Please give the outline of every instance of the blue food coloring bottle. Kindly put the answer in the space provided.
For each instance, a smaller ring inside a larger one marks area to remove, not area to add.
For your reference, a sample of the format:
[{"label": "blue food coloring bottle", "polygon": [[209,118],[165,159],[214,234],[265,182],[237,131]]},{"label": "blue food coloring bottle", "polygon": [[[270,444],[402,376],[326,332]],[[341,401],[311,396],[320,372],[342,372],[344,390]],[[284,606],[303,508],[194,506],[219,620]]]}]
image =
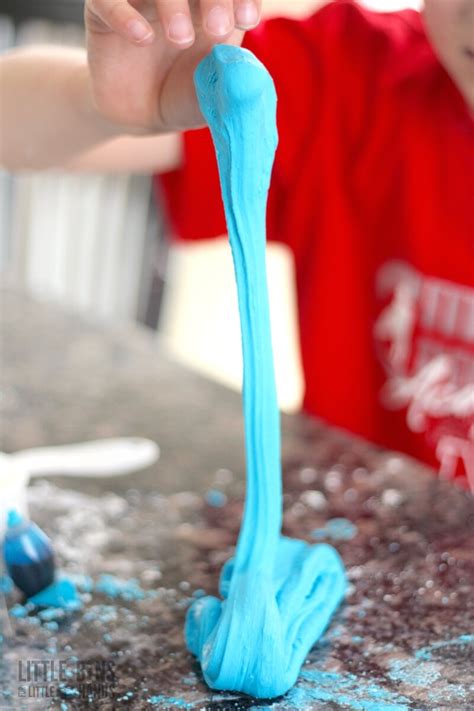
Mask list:
[{"label": "blue food coloring bottle", "polygon": [[54,552],[50,540],[37,525],[25,519],[14,509],[8,512],[7,529],[3,546],[3,554],[7,570],[14,583],[28,598],[38,593],[54,582],[55,569]]}]

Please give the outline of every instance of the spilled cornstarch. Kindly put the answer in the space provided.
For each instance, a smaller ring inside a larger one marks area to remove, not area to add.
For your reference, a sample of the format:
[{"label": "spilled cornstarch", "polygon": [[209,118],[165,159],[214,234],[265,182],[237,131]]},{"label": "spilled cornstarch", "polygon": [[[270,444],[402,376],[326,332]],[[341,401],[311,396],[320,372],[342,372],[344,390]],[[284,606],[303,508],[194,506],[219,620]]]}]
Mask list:
[{"label": "spilled cornstarch", "polygon": [[220,591],[223,600],[209,596],[198,599],[188,611],[185,633],[188,647],[200,660],[204,678],[211,688],[244,692],[258,698],[271,698],[283,694],[294,685],[308,652],[324,631],[344,595],[346,582],[343,564],[334,548],[324,544],[312,546],[301,540],[281,536],[282,510],[280,447],[280,426],[274,376],[265,261],[266,234],[265,225],[267,195],[277,142],[276,119],[276,95],[272,79],[262,64],[248,50],[222,45],[214,48],[196,69],[195,81],[200,107],[210,127],[216,151],[238,293],[244,368],[243,401],[245,425],[247,488],[244,514],[235,557],[226,563],[221,574]]},{"label": "spilled cornstarch", "polygon": [[[78,588],[84,608],[74,614],[57,608],[39,609],[24,603],[8,578],[0,578],[0,601],[5,594],[10,617],[0,639],[0,707],[17,709],[19,686],[18,660],[48,660],[50,683],[56,686],[55,696],[46,707],[70,711],[98,706],[105,697],[115,706],[159,710],[208,708],[240,711],[244,708],[285,711],[337,708],[377,711],[407,711],[411,708],[445,708],[453,711],[474,708],[473,634],[474,608],[474,569],[470,564],[474,533],[473,498],[447,484],[406,466],[395,475],[391,462],[366,443],[353,441],[349,457],[348,443],[336,433],[303,421],[287,429],[285,441],[297,458],[285,459],[285,528],[291,536],[309,539],[316,524],[321,530],[338,515],[350,517],[357,526],[357,545],[346,537],[335,542],[346,563],[350,586],[347,601],[338,618],[311,652],[295,686],[282,698],[261,703],[232,692],[214,692],[205,686],[182,642],[182,621],[186,609],[213,587],[217,568],[230,556],[241,515],[239,474],[223,483],[217,470],[213,483],[228,500],[218,508],[206,499],[204,482],[200,494],[187,492],[185,475],[177,483],[184,489],[166,496],[156,490],[156,475],[150,474],[148,490],[141,493],[132,488],[121,496],[105,492],[92,496],[39,481],[31,490],[30,505],[32,516],[51,538],[60,557],[61,567]],[[313,488],[325,498],[324,510],[317,512],[301,502],[313,500],[305,482],[311,474]],[[60,661],[69,678],[57,684],[57,669]],[[89,664],[95,678],[84,683],[83,664]]]}]

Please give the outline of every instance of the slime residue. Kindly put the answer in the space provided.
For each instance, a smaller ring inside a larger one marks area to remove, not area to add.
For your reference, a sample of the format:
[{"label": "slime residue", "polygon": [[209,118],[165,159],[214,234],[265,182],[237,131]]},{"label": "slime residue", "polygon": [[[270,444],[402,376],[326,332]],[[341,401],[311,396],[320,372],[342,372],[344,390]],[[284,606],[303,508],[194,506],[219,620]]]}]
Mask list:
[{"label": "slime residue", "polygon": [[358,531],[357,526],[347,519],[343,518],[335,518],[329,520],[324,527],[316,529],[311,532],[311,537],[318,540],[330,539],[334,541],[346,541],[350,540],[356,536]]}]

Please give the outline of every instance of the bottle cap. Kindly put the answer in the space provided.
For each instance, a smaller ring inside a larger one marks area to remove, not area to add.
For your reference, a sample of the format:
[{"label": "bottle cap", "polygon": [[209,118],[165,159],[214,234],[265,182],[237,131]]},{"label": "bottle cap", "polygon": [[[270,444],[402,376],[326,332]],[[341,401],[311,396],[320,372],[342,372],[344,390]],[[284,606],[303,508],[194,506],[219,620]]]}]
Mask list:
[{"label": "bottle cap", "polygon": [[7,527],[12,528],[20,525],[24,523],[24,519],[19,512],[15,509],[9,509],[7,516]]}]

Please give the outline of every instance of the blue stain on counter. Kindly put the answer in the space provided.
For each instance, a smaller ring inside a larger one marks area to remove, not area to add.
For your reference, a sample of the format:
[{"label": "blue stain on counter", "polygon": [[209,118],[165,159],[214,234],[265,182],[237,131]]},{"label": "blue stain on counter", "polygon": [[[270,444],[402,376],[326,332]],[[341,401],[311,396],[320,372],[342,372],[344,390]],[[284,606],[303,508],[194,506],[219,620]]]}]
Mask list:
[{"label": "blue stain on counter", "polygon": [[312,531],[311,535],[315,540],[331,539],[334,541],[345,541],[350,540],[356,536],[358,532],[357,526],[347,519],[343,518],[335,518],[329,520],[324,527]]},{"label": "blue stain on counter", "polygon": [[61,684],[59,687],[62,694],[66,696],[71,698],[75,697],[79,697],[81,694],[79,690],[75,688],[68,687],[64,685]]},{"label": "blue stain on counter", "polygon": [[208,504],[212,507],[219,508],[223,507],[227,502],[227,496],[222,492],[216,489],[210,489],[206,494],[205,499]]},{"label": "blue stain on counter", "polygon": [[63,610],[74,611],[82,608],[82,603],[77,593],[75,585],[67,578],[60,578],[51,585],[30,598],[29,601],[38,607],[57,608],[62,608]]},{"label": "blue stain on counter", "polygon": [[191,652],[199,658],[205,680],[211,688],[244,692],[257,698],[271,698],[284,694],[295,683],[307,653],[326,628],[346,591],[346,580],[342,561],[334,549],[324,544],[309,546],[307,542],[281,537],[282,505],[280,451],[280,426],[274,375],[266,274],[265,225],[267,195],[277,142],[276,121],[276,95],[272,79],[262,64],[248,51],[228,45],[217,45],[199,65],[195,74],[195,84],[201,109],[210,127],[215,146],[237,285],[244,366],[243,389],[247,484],[245,509],[235,557],[224,566],[220,582],[221,599],[208,596],[196,600],[188,611],[185,628],[186,643]]}]

